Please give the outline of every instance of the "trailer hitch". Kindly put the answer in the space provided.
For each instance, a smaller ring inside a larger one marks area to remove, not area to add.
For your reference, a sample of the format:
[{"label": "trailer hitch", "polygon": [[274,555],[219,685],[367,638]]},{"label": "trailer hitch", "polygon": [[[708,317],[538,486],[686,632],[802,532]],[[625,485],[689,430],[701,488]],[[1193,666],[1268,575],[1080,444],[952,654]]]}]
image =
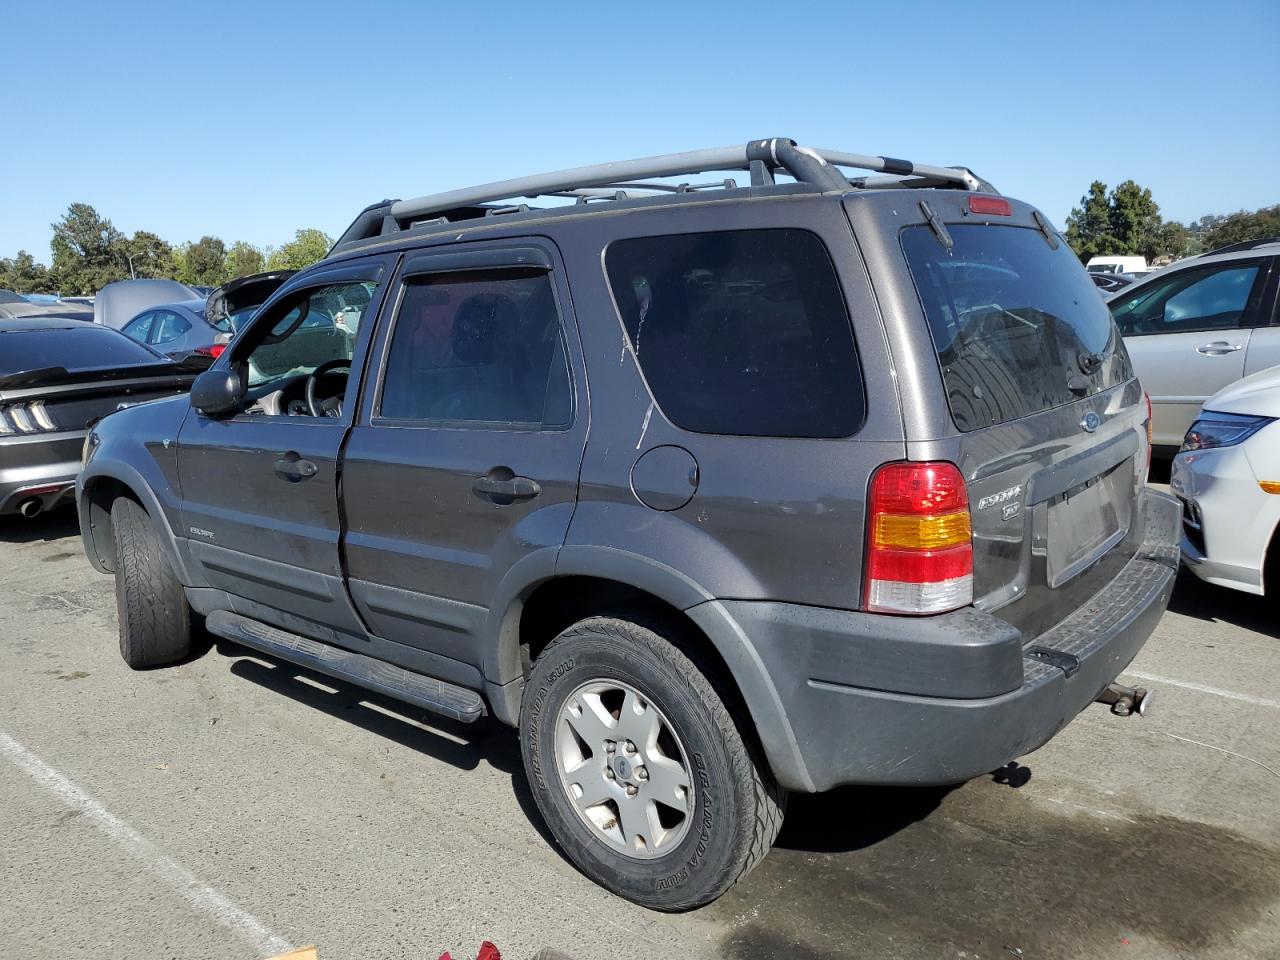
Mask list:
[{"label": "trailer hitch", "polygon": [[1112,682],[1096,697],[1096,702],[1110,705],[1112,713],[1118,716],[1146,716],[1149,712],[1152,692],[1145,688],[1135,688]]}]

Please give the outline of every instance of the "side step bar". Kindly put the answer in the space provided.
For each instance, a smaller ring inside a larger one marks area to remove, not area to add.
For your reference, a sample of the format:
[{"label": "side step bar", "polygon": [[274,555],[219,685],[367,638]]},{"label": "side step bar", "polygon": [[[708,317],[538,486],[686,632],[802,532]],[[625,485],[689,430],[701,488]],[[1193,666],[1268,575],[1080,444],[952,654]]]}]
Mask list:
[{"label": "side step bar", "polygon": [[486,711],[478,693],[459,686],[407,670],[381,660],[312,640],[228,611],[215,611],[206,618],[206,628],[210,633],[306,668],[389,696],[464,723],[476,722]]}]

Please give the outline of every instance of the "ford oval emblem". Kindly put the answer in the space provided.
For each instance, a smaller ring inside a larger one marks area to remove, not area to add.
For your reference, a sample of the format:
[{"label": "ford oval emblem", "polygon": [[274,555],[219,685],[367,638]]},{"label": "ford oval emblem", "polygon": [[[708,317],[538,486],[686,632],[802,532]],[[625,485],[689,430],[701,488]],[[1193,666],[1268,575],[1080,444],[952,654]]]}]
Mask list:
[{"label": "ford oval emblem", "polygon": [[1094,433],[1100,424],[1100,418],[1096,412],[1092,411],[1088,411],[1083,417],[1080,424],[1083,430],[1089,433]]}]

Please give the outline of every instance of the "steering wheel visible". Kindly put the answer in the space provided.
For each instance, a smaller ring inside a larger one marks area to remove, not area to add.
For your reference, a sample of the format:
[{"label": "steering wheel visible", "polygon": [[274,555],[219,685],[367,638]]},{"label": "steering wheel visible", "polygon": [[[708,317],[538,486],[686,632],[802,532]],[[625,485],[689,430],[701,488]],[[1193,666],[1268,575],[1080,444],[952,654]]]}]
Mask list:
[{"label": "steering wheel visible", "polygon": [[314,369],[307,377],[304,388],[306,405],[311,416],[316,417],[341,418],[342,412],[342,405],[345,388],[338,393],[323,400],[317,400],[317,384],[320,378],[345,368],[347,372],[344,376],[349,376],[350,359],[337,358],[326,362]]}]

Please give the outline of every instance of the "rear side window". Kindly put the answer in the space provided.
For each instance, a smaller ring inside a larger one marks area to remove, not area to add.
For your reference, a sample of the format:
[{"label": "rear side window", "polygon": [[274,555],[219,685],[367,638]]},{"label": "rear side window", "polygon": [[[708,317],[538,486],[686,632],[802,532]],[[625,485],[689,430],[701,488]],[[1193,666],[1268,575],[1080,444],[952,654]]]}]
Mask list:
[{"label": "rear side window", "polygon": [[610,283],[629,341],[656,402],[668,419],[684,430],[727,435],[830,438],[851,436],[862,424],[865,406],[862,381],[851,328],[833,264],[818,236],[804,230],[766,229],[648,237],[615,241],[604,258]]},{"label": "rear side window", "polygon": [[550,275],[542,270],[523,269],[441,274],[412,278],[405,288],[397,314],[387,359],[379,413],[381,417],[466,424],[476,426],[551,429],[568,426],[572,418],[572,396],[558,310]]},{"label": "rear side window", "polygon": [[151,350],[116,331],[88,322],[69,329],[44,329],[13,331],[0,331],[0,376],[43,368],[60,367],[73,371],[159,363],[164,359]]},{"label": "rear side window", "polygon": [[1242,325],[1260,267],[1260,261],[1206,267],[1202,269],[1184,269],[1162,279],[1154,279],[1129,296],[1120,297],[1109,304],[1121,332],[1127,337],[1163,333],[1184,333],[1238,328]]},{"label": "rear side window", "polygon": [[171,311],[163,311],[158,314],[156,330],[150,342],[156,345],[165,344],[175,340],[190,330],[191,325],[186,319]]},{"label": "rear side window", "polygon": [[1039,231],[1027,228],[978,224],[947,224],[955,245],[949,251],[927,225],[904,228],[900,241],[928,323],[941,368],[953,420],[960,430],[969,431],[1026,417],[1123,383],[1133,376],[1129,359],[1107,308],[1079,261],[1064,243],[1053,250]]}]

